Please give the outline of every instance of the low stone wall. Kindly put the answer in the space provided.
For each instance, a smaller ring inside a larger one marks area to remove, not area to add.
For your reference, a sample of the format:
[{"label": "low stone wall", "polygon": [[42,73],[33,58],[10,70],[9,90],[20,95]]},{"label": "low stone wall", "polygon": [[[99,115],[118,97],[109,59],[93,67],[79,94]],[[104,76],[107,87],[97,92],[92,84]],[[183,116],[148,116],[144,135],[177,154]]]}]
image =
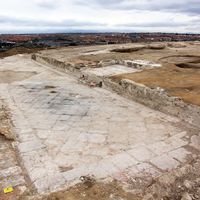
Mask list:
[{"label": "low stone wall", "polygon": [[48,66],[52,67],[52,68],[62,72],[66,72],[68,73],[70,72],[77,76],[81,75],[80,69],[78,68],[74,65],[70,63],[65,63],[63,62],[50,57],[46,57],[39,54],[34,54],[30,57],[34,60],[42,64],[48,65]]},{"label": "low stone wall", "polygon": [[110,65],[114,65],[117,64],[122,65],[136,69],[141,70],[146,69],[150,69],[157,68],[163,66],[160,64],[154,63],[149,61],[141,60],[108,60],[106,61],[102,61],[97,65],[100,67],[105,67]]},{"label": "low stone wall", "polygon": [[94,75],[86,74],[85,75],[84,70],[76,69],[76,66],[70,65],[52,58],[46,57],[39,54],[34,54],[31,58],[41,63],[49,65],[54,68],[60,71],[70,73],[68,72],[72,72],[74,76],[80,77],[84,75],[90,81],[98,82],[102,81],[104,88],[114,91],[123,96],[135,101],[143,104],[151,108],[177,117],[184,121],[185,121],[198,127],[200,127],[200,107],[195,105],[187,104],[181,99],[177,97],[172,97],[167,94],[162,88],[152,89],[144,85],[125,79],[120,82],[114,82],[111,78],[107,77],[98,77]]},{"label": "low stone wall", "polygon": [[185,121],[198,127],[200,127],[200,107],[198,106],[185,103],[181,98],[175,97],[170,96],[165,92],[161,89],[152,89],[141,84],[125,79],[123,79],[120,83],[114,82],[110,79],[107,79],[103,81],[107,88],[112,88],[112,90],[130,99],[143,104],[151,108],[177,117],[184,121]]}]

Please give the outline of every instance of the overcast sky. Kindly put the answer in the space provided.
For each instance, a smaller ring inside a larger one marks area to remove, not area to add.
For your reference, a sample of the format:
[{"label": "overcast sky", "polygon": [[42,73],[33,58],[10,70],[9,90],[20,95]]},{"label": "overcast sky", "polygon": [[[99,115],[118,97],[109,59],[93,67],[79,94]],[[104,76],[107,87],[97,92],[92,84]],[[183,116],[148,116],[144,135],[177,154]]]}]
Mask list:
[{"label": "overcast sky", "polygon": [[187,32],[200,33],[200,0],[1,0],[0,13],[0,33],[22,33],[57,32],[89,31],[109,31],[128,32],[149,31],[153,32],[157,31],[162,32]]}]

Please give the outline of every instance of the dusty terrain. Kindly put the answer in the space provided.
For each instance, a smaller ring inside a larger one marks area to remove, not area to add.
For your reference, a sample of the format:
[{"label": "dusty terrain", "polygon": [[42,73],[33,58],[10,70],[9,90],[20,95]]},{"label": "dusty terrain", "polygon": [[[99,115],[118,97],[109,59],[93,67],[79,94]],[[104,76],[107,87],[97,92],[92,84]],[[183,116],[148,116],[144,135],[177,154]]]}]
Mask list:
[{"label": "dusty terrain", "polygon": [[0,59],[10,56],[11,56],[18,54],[28,54],[35,53],[43,49],[44,48],[31,48],[33,49],[22,47],[17,47],[13,48],[9,50],[4,52],[0,52]]},{"label": "dusty terrain", "polygon": [[[145,85],[149,88],[160,88],[165,90],[169,96],[177,96],[183,99],[189,105],[199,105],[200,94],[199,81],[199,56],[200,52],[199,43],[191,43],[159,44],[139,44],[136,48],[133,44],[64,48],[42,51],[32,56],[26,55],[18,55],[5,58],[0,60],[0,95],[2,99],[1,119],[9,134],[13,134],[14,141],[5,141],[13,150],[17,164],[13,161],[12,165],[17,165],[19,172],[13,171],[7,166],[0,167],[0,176],[6,177],[7,182],[1,189],[10,185],[14,186],[14,191],[21,195],[18,199],[33,200],[114,200],[154,200],[167,199],[182,200],[199,199],[199,173],[200,165],[199,159],[200,143],[199,128],[191,122],[148,107],[123,97],[112,91],[112,84],[105,87],[106,82],[113,81],[119,86],[124,79],[132,80],[137,83]],[[6,176],[5,167],[11,173],[20,175],[15,184]],[[4,199],[16,199],[15,193],[0,196]],[[175,104],[170,104],[172,109]],[[149,100],[154,102],[153,98]]]},{"label": "dusty terrain", "polygon": [[33,75],[37,74],[33,72],[27,73],[29,72],[22,72],[24,71],[17,72],[10,70],[11,71],[7,70],[4,70],[6,71],[2,71],[0,74],[0,83],[11,83],[17,81],[19,81],[23,79],[26,79],[32,76]]},{"label": "dusty terrain", "polygon": [[148,86],[149,87],[154,88],[158,87],[163,88],[172,96],[176,96],[181,98],[186,102],[193,104],[200,105],[200,68],[179,68],[172,64],[165,64],[162,68],[158,69],[146,70],[145,71],[131,74],[125,74],[113,77],[113,80],[118,81],[123,79],[127,79],[132,80],[136,82],[141,83]]}]

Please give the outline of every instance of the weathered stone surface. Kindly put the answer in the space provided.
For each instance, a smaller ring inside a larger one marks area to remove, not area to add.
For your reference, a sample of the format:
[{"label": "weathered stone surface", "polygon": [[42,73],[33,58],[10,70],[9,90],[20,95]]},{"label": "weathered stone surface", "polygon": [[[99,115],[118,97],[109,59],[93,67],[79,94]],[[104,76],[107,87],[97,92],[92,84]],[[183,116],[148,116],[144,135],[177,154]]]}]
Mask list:
[{"label": "weathered stone surface", "polygon": [[110,66],[103,67],[101,68],[87,69],[83,70],[83,73],[87,75],[93,75],[91,74],[102,77],[106,77],[115,75],[124,73],[128,73],[135,72],[139,71],[139,70],[121,65],[112,65]]},{"label": "weathered stone surface", "polygon": [[156,155],[144,146],[140,146],[138,147],[137,147],[133,149],[128,151],[129,154],[134,157],[139,161],[145,161],[149,160],[154,157],[156,156]]},{"label": "weathered stone surface", "polygon": [[150,162],[156,166],[158,168],[162,170],[170,170],[179,166],[180,164],[180,163],[171,157],[167,155],[161,155],[163,156],[159,156],[151,160]]}]

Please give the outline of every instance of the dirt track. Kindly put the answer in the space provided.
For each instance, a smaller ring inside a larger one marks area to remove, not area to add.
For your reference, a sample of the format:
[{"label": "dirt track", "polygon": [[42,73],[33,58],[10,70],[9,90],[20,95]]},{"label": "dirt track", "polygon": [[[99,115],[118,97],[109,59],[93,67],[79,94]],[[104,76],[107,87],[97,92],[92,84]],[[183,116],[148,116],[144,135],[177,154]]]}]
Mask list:
[{"label": "dirt track", "polygon": [[3,58],[11,56],[18,54],[22,54],[27,53],[25,54],[35,53],[43,49],[41,48],[36,48],[30,49],[23,47],[16,47],[14,48],[4,52],[0,52],[0,58]]}]

